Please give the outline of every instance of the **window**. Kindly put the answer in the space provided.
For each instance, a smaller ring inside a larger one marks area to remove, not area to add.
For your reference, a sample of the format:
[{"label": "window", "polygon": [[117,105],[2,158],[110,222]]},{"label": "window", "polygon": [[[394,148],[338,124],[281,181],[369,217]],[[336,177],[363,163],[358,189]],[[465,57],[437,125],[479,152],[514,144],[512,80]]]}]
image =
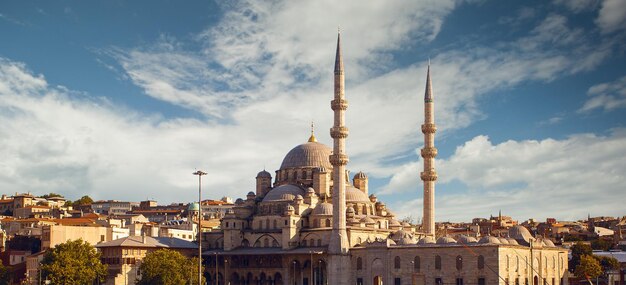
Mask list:
[{"label": "window", "polygon": [[322,245],[322,241],[323,240],[319,239],[317,241],[317,246],[321,247]]},{"label": "window", "polygon": [[364,285],[363,280],[362,278],[357,278],[357,280],[356,285]]},{"label": "window", "polygon": [[435,269],[437,270],[441,270],[441,258],[438,254],[435,258]]},{"label": "window", "polygon": [[485,260],[484,262],[484,258],[481,254],[478,258],[478,265],[477,263],[478,269],[484,269],[484,265],[486,264],[484,264]]},{"label": "window", "polygon": [[266,238],[264,240],[264,247],[269,247],[269,240],[270,239]]},{"label": "window", "polygon": [[456,285],[463,285],[463,279],[461,278],[456,278]]},{"label": "window", "polygon": [[362,270],[362,259],[361,257],[357,257],[357,262],[356,266],[357,270]]},{"label": "window", "polygon": [[487,284],[485,282],[485,278],[478,278],[478,285],[483,285]]},{"label": "window", "polygon": [[460,271],[460,269],[461,271],[463,266],[463,262],[462,255],[461,257],[460,255],[456,257],[456,269]]},{"label": "window", "polygon": [[331,223],[330,219],[326,219],[326,227],[331,227]]},{"label": "window", "polygon": [[401,278],[394,278],[394,285],[401,285]]},{"label": "window", "polygon": [[443,285],[443,283],[442,278],[435,278],[435,284],[438,285]]},{"label": "window", "polygon": [[286,219],[284,222],[285,227],[286,226],[288,225],[288,221]]},{"label": "window", "polygon": [[417,255],[414,259],[413,263],[414,271],[415,272],[420,272],[420,268],[421,266],[420,261],[420,257],[418,256]]},{"label": "window", "polygon": [[302,246],[306,247],[307,245],[307,240],[303,240],[302,242]]},{"label": "window", "polygon": [[274,220],[273,223],[273,227],[274,229],[278,228],[277,225],[277,220]]},{"label": "window", "polygon": [[394,259],[394,268],[396,269],[400,269],[401,265],[401,260],[399,256],[396,256]]},{"label": "window", "polygon": [[515,285],[520,285],[519,282],[519,278],[516,278],[515,281]]}]

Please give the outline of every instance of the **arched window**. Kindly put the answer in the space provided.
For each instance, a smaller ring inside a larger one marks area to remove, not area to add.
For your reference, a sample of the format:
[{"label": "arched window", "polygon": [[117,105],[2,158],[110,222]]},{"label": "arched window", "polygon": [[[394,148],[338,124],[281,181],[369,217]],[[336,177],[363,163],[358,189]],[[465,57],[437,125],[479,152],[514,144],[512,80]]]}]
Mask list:
[{"label": "arched window", "polygon": [[484,269],[485,263],[484,256],[480,255],[478,258],[478,263],[477,265],[478,269]]},{"label": "arched window", "polygon": [[552,267],[553,269],[556,268],[556,258],[557,257],[553,256],[552,261]]},{"label": "arched window", "polygon": [[361,257],[357,257],[357,265],[356,263],[357,270],[362,270],[362,259]]},{"label": "arched window", "polygon": [[504,267],[508,270],[510,266],[510,258],[507,254],[506,259],[506,267]]},{"label": "arched window", "polygon": [[367,215],[367,206],[365,205],[364,204],[362,208],[362,213],[360,214],[364,215]]},{"label": "arched window", "polygon": [[326,227],[331,227],[331,223],[330,219],[326,219]]},{"label": "arched window", "polygon": [[394,268],[396,269],[400,269],[401,265],[401,260],[399,256],[396,256],[394,259]]},{"label": "arched window", "polygon": [[249,243],[250,242],[246,239],[245,238],[242,242],[241,246],[246,248],[250,246]]},{"label": "arched window", "polygon": [[435,269],[437,270],[441,270],[441,258],[438,254],[435,258]]},{"label": "arched window", "polygon": [[515,271],[518,272],[520,268],[519,269],[520,263],[519,256],[516,256],[516,262]]},{"label": "arched window", "polygon": [[413,264],[414,272],[420,272],[421,262],[420,258],[421,257],[417,256],[414,259]]},{"label": "arched window", "polygon": [[279,247],[279,245],[277,241],[275,240],[273,240],[272,243],[272,247]]},{"label": "arched window", "polygon": [[264,247],[269,247],[269,240],[270,239],[266,238],[264,240]]},{"label": "arched window", "polygon": [[273,223],[273,228],[275,229],[279,228],[277,226],[277,220],[274,220]]},{"label": "arched window", "polygon": [[302,242],[302,246],[305,247],[307,247],[307,240],[303,240]]},{"label": "arched window", "polygon": [[460,271],[461,269],[462,271],[463,264],[463,260],[462,256],[458,255],[456,258],[456,269]]},{"label": "arched window", "polygon": [[320,247],[322,246],[322,241],[323,240],[319,239],[317,241],[317,246]]}]

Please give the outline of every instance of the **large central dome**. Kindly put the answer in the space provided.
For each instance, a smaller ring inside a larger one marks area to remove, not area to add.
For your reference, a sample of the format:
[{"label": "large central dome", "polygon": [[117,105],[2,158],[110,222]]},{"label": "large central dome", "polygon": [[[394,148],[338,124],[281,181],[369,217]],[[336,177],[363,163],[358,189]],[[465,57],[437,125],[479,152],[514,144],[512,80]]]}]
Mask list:
[{"label": "large central dome", "polygon": [[329,157],[332,153],[331,148],[321,143],[313,141],[309,141],[309,142],[299,145],[290,150],[283,160],[280,169],[307,167],[323,167],[327,169],[332,169],[332,165],[330,164]]}]

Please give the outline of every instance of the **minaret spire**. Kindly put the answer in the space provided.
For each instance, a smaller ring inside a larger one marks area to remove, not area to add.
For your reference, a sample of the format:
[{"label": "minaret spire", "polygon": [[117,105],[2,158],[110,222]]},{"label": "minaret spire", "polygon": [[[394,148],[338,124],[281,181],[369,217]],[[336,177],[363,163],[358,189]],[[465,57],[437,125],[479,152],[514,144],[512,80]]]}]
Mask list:
[{"label": "minaret spire", "polygon": [[314,134],[314,123],[312,120],[311,125],[311,134],[309,140],[308,138],[308,142],[317,142],[317,140]]},{"label": "minaret spire", "polygon": [[422,229],[426,235],[435,236],[435,206],[434,202],[435,182],[438,177],[435,168],[434,158],[437,156],[437,150],[434,145],[434,136],[437,129],[434,120],[434,106],[430,73],[430,61],[429,59],[424,99],[425,121],[421,127],[424,135],[424,148],[420,151],[424,161],[424,170],[420,175],[424,187],[423,192],[423,216]]},{"label": "minaret spire", "polygon": [[348,254],[349,245],[346,228],[346,200],[345,195],[346,181],[345,177],[346,173],[346,166],[349,160],[345,150],[345,141],[348,135],[348,129],[345,125],[345,112],[349,104],[345,99],[344,72],[344,68],[341,50],[340,33],[338,33],[336,55],[334,71],[334,98],[331,102],[331,108],[334,112],[334,125],[330,130],[330,134],[333,139],[333,153],[329,158],[330,162],[333,166],[333,185],[332,190],[333,220],[332,229],[328,251],[329,255],[329,284],[338,285],[349,285],[348,278],[350,275],[350,258]]}]

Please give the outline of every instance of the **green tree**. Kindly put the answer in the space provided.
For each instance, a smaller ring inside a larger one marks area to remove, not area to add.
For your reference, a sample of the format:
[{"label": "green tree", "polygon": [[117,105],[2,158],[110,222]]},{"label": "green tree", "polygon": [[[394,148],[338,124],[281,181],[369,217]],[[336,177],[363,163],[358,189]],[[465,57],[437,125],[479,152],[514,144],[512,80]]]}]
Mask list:
[{"label": "green tree", "polygon": [[602,274],[602,269],[597,259],[590,255],[580,255],[580,261],[579,265],[575,269],[575,274],[577,278],[584,279],[592,279],[597,277]]},{"label": "green tree", "polygon": [[580,264],[580,260],[581,256],[586,255],[592,256],[592,250],[591,246],[588,245],[581,242],[578,242],[571,247],[572,256],[569,267],[570,269],[574,269]]},{"label": "green tree", "polygon": [[86,195],[84,196],[83,196],[79,199],[73,202],[72,205],[74,207],[78,207],[78,206],[91,204],[94,202],[92,198]]},{"label": "green tree", "polygon": [[603,273],[603,274],[606,278],[608,276],[607,272],[614,270],[619,270],[620,266],[619,262],[616,258],[608,256],[595,256],[594,254],[594,257],[599,263],[602,269]]},{"label": "green tree", "polygon": [[9,267],[3,265],[1,261],[0,264],[0,285],[6,285],[10,284],[11,280],[11,271]]},{"label": "green tree", "polygon": [[[137,284],[144,285],[154,284],[163,285],[181,285],[190,283],[197,285],[198,267],[198,258],[189,259],[177,251],[166,249],[160,249],[155,251],[148,253],[140,265],[141,277]],[[204,276],[202,283],[204,285]]]},{"label": "green tree", "polygon": [[599,250],[608,251],[612,247],[612,243],[603,239],[599,238],[600,239],[592,240],[591,242],[591,246],[593,250]]},{"label": "green tree", "polygon": [[52,192],[48,193],[50,194],[45,194],[39,197],[42,198],[46,199],[54,197],[59,197],[63,198],[64,197],[60,194]]},{"label": "green tree", "polygon": [[43,278],[50,280],[52,284],[78,285],[87,284],[92,284],[95,280],[104,281],[107,273],[107,266],[102,264],[100,260],[100,254],[93,246],[79,238],[78,240],[71,240],[56,246],[47,252],[42,262],[42,272]]}]

